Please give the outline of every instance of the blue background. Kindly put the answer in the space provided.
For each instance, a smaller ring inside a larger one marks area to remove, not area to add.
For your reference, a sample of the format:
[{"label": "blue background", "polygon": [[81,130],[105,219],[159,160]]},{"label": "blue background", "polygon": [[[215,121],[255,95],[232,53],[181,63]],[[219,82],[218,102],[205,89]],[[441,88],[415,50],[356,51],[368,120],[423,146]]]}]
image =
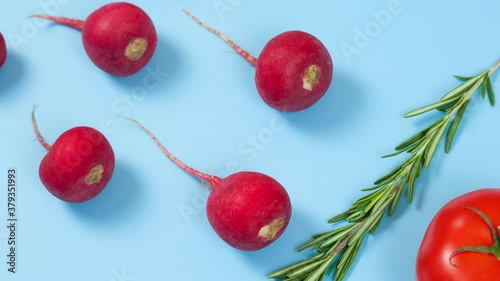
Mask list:
[{"label": "blue background", "polygon": [[[144,9],[155,23],[159,38],[158,48],[148,67],[132,77],[115,78],[95,68],[84,52],[79,31],[26,17],[32,14],[44,12],[82,19],[109,1],[26,0],[10,1],[0,11],[0,29],[8,42],[9,58],[0,72],[0,180],[6,182],[7,168],[16,167],[18,174],[18,262],[16,275],[7,272],[7,234],[6,183],[0,191],[0,280],[93,281],[184,280],[265,280],[269,273],[308,256],[294,251],[314,234],[332,229],[326,222],[330,217],[346,210],[372,182],[406,159],[403,155],[389,159],[380,159],[401,141],[426,126],[439,115],[403,119],[404,113],[437,100],[458,83],[451,75],[473,75],[491,66],[500,56],[499,1],[412,1],[408,0],[342,1],[247,1],[243,0],[177,1],[131,1]],[[446,157],[441,147],[431,167],[418,180],[414,203],[409,205],[403,200],[393,218],[385,218],[375,234],[366,238],[346,280],[413,280],[415,256],[427,225],[440,207],[456,196],[478,188],[499,186],[498,158],[500,108],[490,108],[486,102],[474,97],[450,152]],[[135,117],[152,130],[170,151],[195,168],[222,176],[234,170],[253,170],[271,175],[287,188],[293,204],[292,220],[282,237],[266,249],[255,252],[242,252],[229,247],[216,236],[207,221],[204,206],[208,192],[201,188],[200,182],[173,165],[141,130],[117,115]],[[253,79],[255,70],[223,42],[197,25],[181,11],[184,7],[231,38],[256,57],[271,37],[288,30],[299,29],[316,35],[331,52],[335,66],[333,82],[325,97],[309,110],[292,114],[282,114],[266,106],[256,92]],[[38,104],[37,119],[42,134],[50,144],[64,131],[74,126],[85,125],[100,129],[110,141],[116,154],[116,170],[107,188],[95,199],[83,204],[70,204],[60,201],[48,193],[38,178],[38,166],[46,152],[37,142],[29,121],[33,104]],[[138,96],[136,91],[144,88],[144,79],[156,78],[155,86]],[[500,89],[499,79],[492,78],[493,88]]]}]

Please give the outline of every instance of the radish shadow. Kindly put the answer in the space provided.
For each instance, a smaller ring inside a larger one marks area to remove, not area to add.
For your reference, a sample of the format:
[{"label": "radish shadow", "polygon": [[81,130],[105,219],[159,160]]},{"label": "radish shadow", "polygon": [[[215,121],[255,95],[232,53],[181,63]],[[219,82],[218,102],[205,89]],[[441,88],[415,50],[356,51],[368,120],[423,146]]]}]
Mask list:
[{"label": "radish shadow", "polygon": [[19,56],[15,53],[9,52],[6,60],[4,65],[0,69],[0,98],[5,98],[6,93],[11,93],[10,89],[14,87],[21,79],[24,73],[23,64]]},{"label": "radish shadow", "polygon": [[175,48],[176,44],[170,40],[158,34],[158,43],[154,55],[145,67],[138,72],[130,76],[124,77],[120,77],[110,76],[116,84],[126,89],[129,93],[133,94],[134,90],[141,91],[143,92],[136,94],[151,96],[151,93],[156,93],[173,83],[177,78],[176,76],[185,72],[182,68],[181,60],[182,60],[181,52]]},{"label": "radish shadow", "polygon": [[336,69],[334,71],[332,83],[329,89],[321,99],[313,106],[305,110],[293,113],[286,113],[286,118],[291,120],[290,124],[296,128],[302,130],[316,134],[323,134],[327,135],[332,134],[338,135],[342,133],[343,128],[349,127],[351,124],[362,121],[356,116],[360,116],[359,111],[364,100],[363,95],[364,91],[360,88],[359,83],[354,80],[349,74]]},{"label": "radish shadow", "polygon": [[108,184],[101,193],[94,198],[86,202],[75,204],[68,204],[68,208],[81,218],[95,224],[100,224],[110,229],[114,229],[118,225],[127,221],[129,217],[137,214],[137,208],[144,205],[140,201],[145,197],[141,195],[144,190],[140,190],[140,185],[131,168],[117,162],[115,168],[112,178]]}]

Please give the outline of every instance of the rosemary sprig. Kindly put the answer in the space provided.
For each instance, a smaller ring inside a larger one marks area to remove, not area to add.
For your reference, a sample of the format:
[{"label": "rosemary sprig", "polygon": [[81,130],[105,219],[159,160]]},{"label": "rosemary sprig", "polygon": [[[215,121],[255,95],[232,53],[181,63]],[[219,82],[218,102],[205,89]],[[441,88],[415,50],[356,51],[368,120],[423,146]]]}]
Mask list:
[{"label": "rosemary sprig", "polygon": [[299,248],[299,252],[309,248],[318,252],[312,257],[272,273],[268,278],[295,281],[301,280],[314,281],[322,280],[325,276],[333,274],[333,281],[339,281],[344,278],[357,255],[365,235],[375,231],[386,213],[390,216],[394,213],[405,188],[408,202],[412,202],[415,183],[422,170],[428,168],[440,142],[445,136],[445,152],[448,153],[451,147],[453,139],[473,94],[480,88],[480,94],[484,100],[487,95],[491,105],[494,106],[494,95],[490,78],[500,65],[500,60],[495,65],[473,77],[455,76],[464,82],[446,94],[437,102],[409,112],[403,117],[412,117],[433,110],[441,110],[445,116],[395,147],[395,153],[383,156],[383,158],[391,157],[405,152],[411,155],[405,162],[374,182],[373,186],[362,190],[369,193],[353,203],[348,210],[332,218],[328,222],[332,224],[342,224],[333,230],[313,236],[313,239]]}]

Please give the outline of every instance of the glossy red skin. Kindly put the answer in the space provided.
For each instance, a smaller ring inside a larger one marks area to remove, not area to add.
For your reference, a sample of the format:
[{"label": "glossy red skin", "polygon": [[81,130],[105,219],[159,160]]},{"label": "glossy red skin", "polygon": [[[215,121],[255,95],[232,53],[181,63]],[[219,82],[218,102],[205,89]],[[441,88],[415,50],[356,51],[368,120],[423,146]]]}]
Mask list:
[{"label": "glossy red skin", "polygon": [[[279,111],[290,112],[300,111],[310,107],[323,97],[330,86],[333,74],[333,64],[331,56],[325,46],[314,36],[305,32],[299,31],[287,31],[275,37],[268,42],[257,59],[255,79],[257,89],[260,95],[266,104]],[[315,65],[319,66],[321,73],[320,79],[317,84],[311,91],[304,89],[303,84],[303,78],[306,71],[311,65]]]},{"label": "glossy red skin", "polygon": [[[123,2],[117,2],[103,6],[88,16],[84,23],[82,30],[82,37],[85,50],[94,64],[106,72],[116,76],[128,76],[137,73],[149,62],[153,55],[157,44],[157,34],[153,23],[149,16],[141,9],[135,5]],[[147,42],[148,47],[142,57],[136,60],[132,60],[125,56],[125,50],[129,43],[136,38],[144,38]]]},{"label": "glossy red skin", "polygon": [[[106,138],[98,131],[92,128],[86,127],[75,127],[63,133],[54,143],[49,151],[42,160],[39,169],[39,175],[42,182],[49,192],[58,198],[64,201],[77,203],[86,201],[91,199],[98,195],[105,187],[108,183],[113,173],[115,164],[115,158],[113,150]],[[97,183],[90,185],[85,182],[85,178],[93,167],[100,164],[103,166],[102,178]]]},{"label": "glossy red skin", "polygon": [[[216,186],[212,186],[212,190],[208,198],[206,207],[208,219],[211,225],[220,238],[233,247],[241,250],[252,251],[261,249],[269,245],[281,236],[288,224],[291,216],[291,204],[288,194],[282,185],[272,178],[266,175],[255,172],[240,172],[231,175],[221,180]],[[272,239],[267,240],[259,236],[260,229],[274,220],[279,218],[283,219],[284,224]]]},{"label": "glossy red skin", "polygon": [[0,67],[2,67],[5,62],[7,55],[7,53],[6,44],[3,36],[1,32],[0,35]]},{"label": "glossy red skin", "polygon": [[448,203],[435,215],[426,232],[417,255],[416,272],[416,281],[495,281],[500,280],[500,260],[493,255],[481,253],[464,252],[456,255],[452,260],[454,267],[448,260],[453,251],[466,246],[493,246],[493,240],[491,230],[481,217],[472,211],[462,207],[465,206],[473,207],[484,213],[492,222],[495,227],[500,225],[500,189],[482,189],[459,196]]}]

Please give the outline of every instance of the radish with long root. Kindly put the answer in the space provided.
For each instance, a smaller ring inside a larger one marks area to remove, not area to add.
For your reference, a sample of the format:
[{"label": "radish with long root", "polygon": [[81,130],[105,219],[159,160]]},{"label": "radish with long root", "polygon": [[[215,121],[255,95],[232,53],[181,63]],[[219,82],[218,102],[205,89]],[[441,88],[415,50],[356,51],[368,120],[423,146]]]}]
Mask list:
[{"label": "radish with long root", "polygon": [[211,185],[211,191],[207,199],[206,212],[210,224],[221,239],[234,248],[247,251],[253,251],[261,249],[269,245],[281,236],[288,224],[291,216],[291,203],[287,192],[281,184],[271,177],[261,173],[244,171],[233,174],[225,178],[220,178],[214,175],[205,174],[186,165],[170,153],[151,132],[136,120],[124,117],[140,126],[154,141],[167,157],[187,173]]},{"label": "radish with long root", "polygon": [[52,195],[64,201],[69,202],[78,203],[90,200],[96,196],[106,187],[112,176],[115,164],[115,158],[113,150],[107,139],[98,131],[92,128],[83,126],[75,127],[66,131],[57,138],[53,145],[46,143],[38,129],[34,115],[35,111],[35,106],[32,112],[32,125],[36,136],[41,145],[49,151],[42,160],[39,167],[39,176],[42,183]]},{"label": "radish with long root", "polygon": [[183,11],[199,24],[219,37],[256,68],[255,77],[255,82],[257,90],[264,102],[274,109],[285,112],[295,112],[309,108],[321,99],[330,87],[333,75],[333,64],[332,59],[327,49],[320,40],[308,33],[295,30],[282,33],[273,38],[266,44],[258,58],[251,55],[218,31],[204,23],[187,11]]},{"label": "radish with long root", "polygon": [[155,51],[157,44],[157,35],[154,24],[148,15],[140,8],[132,4],[124,2],[118,2],[105,5],[91,13],[84,21],[80,20],[39,14],[31,16],[53,21],[57,23],[72,27],[82,32],[82,41],[86,52],[94,64],[104,71],[112,75],[119,76],[127,76],[135,74],[143,68],[151,59]]},{"label": "radish with long root", "polygon": [[0,67],[2,67],[6,60],[7,54],[7,50],[5,40],[1,32],[0,35]]}]

